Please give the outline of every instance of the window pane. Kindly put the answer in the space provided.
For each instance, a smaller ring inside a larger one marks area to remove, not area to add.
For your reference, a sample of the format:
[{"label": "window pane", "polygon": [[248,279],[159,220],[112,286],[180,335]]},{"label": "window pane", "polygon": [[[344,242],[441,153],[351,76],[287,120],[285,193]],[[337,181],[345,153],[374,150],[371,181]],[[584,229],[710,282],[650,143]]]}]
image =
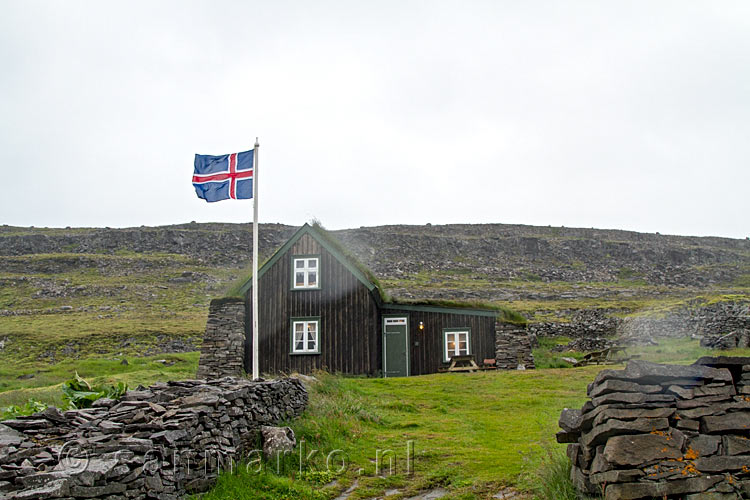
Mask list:
[{"label": "window pane", "polygon": [[465,341],[460,341],[459,344],[459,349],[464,350],[468,349],[467,348],[467,342]]},{"label": "window pane", "polygon": [[468,353],[468,351],[464,348],[460,348],[458,352],[458,355],[467,355]]},{"label": "window pane", "polygon": [[301,272],[297,272],[296,274],[295,281],[295,286],[300,287],[304,286],[304,281],[305,273]]},{"label": "window pane", "polygon": [[295,351],[300,351],[304,349],[304,343],[301,339],[300,341],[295,343]]},{"label": "window pane", "polygon": [[313,341],[308,341],[308,350],[316,350],[315,346],[315,342]]},{"label": "window pane", "polygon": [[317,273],[314,271],[310,271],[308,274],[308,286],[317,286]]},{"label": "window pane", "polygon": [[448,354],[449,356],[455,353],[455,343],[456,342],[451,341],[447,342],[447,348]]},{"label": "window pane", "polygon": [[295,261],[295,268],[299,269],[304,268],[304,260],[300,259],[296,260]]},{"label": "window pane", "polygon": [[308,260],[308,267],[311,268],[317,268],[317,259],[312,259]]}]

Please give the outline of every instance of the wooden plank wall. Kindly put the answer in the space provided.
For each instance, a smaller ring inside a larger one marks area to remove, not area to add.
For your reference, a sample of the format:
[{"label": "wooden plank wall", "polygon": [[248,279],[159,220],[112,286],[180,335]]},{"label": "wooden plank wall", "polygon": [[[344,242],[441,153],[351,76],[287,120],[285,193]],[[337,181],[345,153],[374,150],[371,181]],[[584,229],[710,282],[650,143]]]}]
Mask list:
[{"label": "wooden plank wall", "polygon": [[[374,374],[381,369],[381,352],[379,316],[377,306],[368,289],[360,281],[309,234],[305,235],[260,278],[259,291],[260,373],[309,373],[315,369],[325,369],[329,371],[357,374]],[[320,336],[321,355],[290,355],[290,317],[321,316]],[[321,290],[291,290],[291,255],[304,255],[320,254]],[[248,314],[246,331],[245,368],[249,374],[252,370],[252,309],[251,305],[252,289],[247,294]]]},{"label": "wooden plank wall", "polygon": [[[470,353],[474,355],[478,365],[485,359],[495,358],[495,317],[441,312],[405,310],[401,311],[389,307],[383,310],[383,314],[401,314],[408,315],[409,319],[410,351],[410,375],[419,375],[435,373],[443,366],[443,328],[466,327],[471,327],[470,344]],[[420,321],[424,323],[424,330],[420,331],[418,327]]]}]

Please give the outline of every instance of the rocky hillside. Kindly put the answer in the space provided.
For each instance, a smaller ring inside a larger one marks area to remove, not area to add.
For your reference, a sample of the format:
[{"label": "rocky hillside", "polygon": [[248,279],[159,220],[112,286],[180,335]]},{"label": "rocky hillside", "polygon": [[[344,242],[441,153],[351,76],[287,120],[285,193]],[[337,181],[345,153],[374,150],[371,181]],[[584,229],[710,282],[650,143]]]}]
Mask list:
[{"label": "rocky hillside", "polygon": [[[711,290],[725,291],[750,286],[750,241],[715,237],[684,237],[624,231],[494,224],[466,225],[384,226],[335,231],[335,235],[397,295],[409,297],[474,298],[492,301],[554,301],[585,298],[679,295]],[[3,226],[0,230],[0,256],[13,257],[4,259],[2,270],[15,273],[32,272],[53,273],[83,268],[102,268],[101,258],[86,259],[85,255],[164,254],[183,256],[200,265],[228,269],[246,266],[251,260],[251,226],[242,224],[192,224],[121,229],[40,229]],[[268,256],[292,234],[296,228],[278,224],[262,224],[259,235],[261,258]],[[132,272],[139,272],[138,263],[106,261],[103,267],[134,266]],[[45,254],[50,258],[29,260],[29,256]],[[71,254],[81,255],[80,259],[70,259]]]},{"label": "rocky hillside", "polygon": [[[220,296],[234,283],[248,275],[252,236],[250,224],[188,224],[120,229],[98,228],[71,228],[61,229],[0,227],[0,358],[41,359],[52,361],[65,357],[109,353],[149,353],[194,350],[202,338],[209,298]],[[750,240],[669,236],[621,231],[493,224],[489,225],[399,226],[366,227],[333,232],[363,263],[371,268],[392,295],[409,298],[477,299],[509,305],[536,321],[567,319],[588,308],[623,315],[641,310],[663,307],[699,296],[713,298],[747,296],[750,292]],[[262,224],[259,236],[262,261],[292,235],[297,228],[278,224]]]}]

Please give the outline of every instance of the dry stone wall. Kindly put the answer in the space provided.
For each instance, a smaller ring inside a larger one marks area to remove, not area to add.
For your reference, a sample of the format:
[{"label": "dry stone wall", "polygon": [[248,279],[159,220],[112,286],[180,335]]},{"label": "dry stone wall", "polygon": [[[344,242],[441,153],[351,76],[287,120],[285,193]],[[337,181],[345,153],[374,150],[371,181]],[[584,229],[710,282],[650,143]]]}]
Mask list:
[{"label": "dry stone wall", "polygon": [[246,379],[225,378],[211,381],[193,380],[156,384],[145,390],[129,391],[121,401],[104,399],[96,401],[93,408],[61,412],[54,407],[36,415],[5,421],[0,424],[0,500],[99,498],[143,500],[148,499],[175,500],[187,493],[204,491],[210,487],[219,471],[259,448],[258,438],[261,427],[300,415],[307,403],[307,392],[299,380],[285,379],[252,382]]},{"label": "dry stone wall", "polygon": [[531,369],[535,368],[532,350],[535,338],[529,335],[525,328],[506,323],[496,322],[495,328],[496,338],[495,344],[496,348],[496,366],[498,369],[513,370],[520,368],[521,366],[525,369]]},{"label": "dry stone wall", "polygon": [[589,399],[580,410],[566,409],[561,412],[557,441],[568,444],[567,452],[572,464],[571,478],[581,493],[603,493],[606,500],[625,500],[660,498],[693,500],[710,499],[716,500],[746,498],[750,493],[750,358],[706,357],[689,366],[664,365],[632,360],[624,370],[602,370],[588,388]]},{"label": "dry stone wall", "polygon": [[218,378],[226,376],[240,376],[244,373],[245,309],[245,305],[242,299],[225,298],[211,300],[204,339],[201,348],[201,352],[197,377],[202,378]]}]

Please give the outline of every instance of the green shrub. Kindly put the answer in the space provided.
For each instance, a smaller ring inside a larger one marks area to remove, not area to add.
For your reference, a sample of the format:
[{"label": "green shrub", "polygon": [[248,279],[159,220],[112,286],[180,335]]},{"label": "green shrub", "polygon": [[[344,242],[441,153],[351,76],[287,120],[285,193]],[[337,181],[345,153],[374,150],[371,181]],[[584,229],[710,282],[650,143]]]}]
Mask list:
[{"label": "green shrub", "polygon": [[63,399],[68,408],[73,408],[78,409],[91,407],[92,403],[100,398],[119,399],[124,395],[127,390],[127,385],[120,381],[116,386],[106,386],[102,385],[93,387],[76,373],[74,378],[69,380],[62,385]]},{"label": "green shrub", "polygon": [[30,399],[23,405],[12,405],[8,407],[0,409],[0,420],[14,419],[20,416],[29,416],[47,409],[47,405],[41,402],[31,399]]}]

